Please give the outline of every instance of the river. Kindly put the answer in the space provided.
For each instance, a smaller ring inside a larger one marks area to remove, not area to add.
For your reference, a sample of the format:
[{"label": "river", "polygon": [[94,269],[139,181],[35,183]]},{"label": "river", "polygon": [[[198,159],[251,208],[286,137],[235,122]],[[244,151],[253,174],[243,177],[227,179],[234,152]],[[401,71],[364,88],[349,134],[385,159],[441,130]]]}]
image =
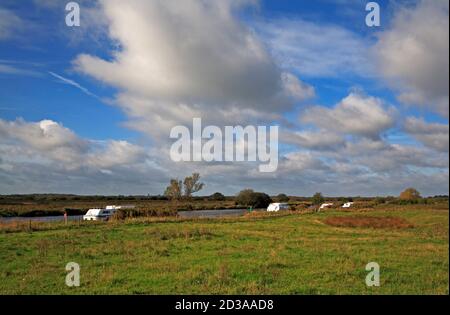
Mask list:
[{"label": "river", "polygon": [[[216,210],[206,210],[184,211],[179,211],[178,214],[181,218],[210,218],[231,217],[235,217],[244,215],[248,210],[246,209],[220,209]],[[45,216],[43,217],[0,217],[0,222],[3,223],[10,222],[19,221],[27,222],[31,220],[33,222],[64,222],[64,216]],[[74,216],[68,216],[68,221],[75,221],[82,220],[82,215],[78,215]]]},{"label": "river", "polygon": [[[64,220],[64,216],[44,216],[42,217],[0,217],[0,221],[1,223],[14,222],[22,222],[20,221],[26,222],[30,221],[35,222],[63,222]],[[75,216],[68,216],[68,220],[71,221],[75,221],[82,220],[83,215],[77,215]]]}]

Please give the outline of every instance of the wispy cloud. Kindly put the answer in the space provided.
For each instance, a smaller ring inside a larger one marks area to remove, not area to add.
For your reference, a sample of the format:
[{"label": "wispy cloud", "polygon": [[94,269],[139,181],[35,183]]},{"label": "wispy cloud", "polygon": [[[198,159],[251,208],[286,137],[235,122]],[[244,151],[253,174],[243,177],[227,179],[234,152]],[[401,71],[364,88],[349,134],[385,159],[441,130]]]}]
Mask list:
[{"label": "wispy cloud", "polygon": [[89,91],[89,90],[73,80],[66,78],[60,75],[50,71],[48,73],[54,77],[58,79],[62,82],[69,85],[73,86],[80,90],[87,95],[95,98],[100,99],[97,95]]},{"label": "wispy cloud", "polygon": [[314,23],[298,18],[281,18],[265,21],[256,21],[253,25],[255,29],[267,43],[274,57],[283,68],[300,74],[307,77],[338,77],[344,74],[353,74],[362,77],[371,77],[373,72],[367,52],[367,48],[370,44],[367,39],[352,31],[337,25],[330,24]]},{"label": "wispy cloud", "polygon": [[32,70],[25,69],[19,68],[15,66],[4,64],[0,63],[0,74],[15,75],[20,75],[31,76],[38,77],[36,76],[41,76],[42,74],[36,71]]},{"label": "wispy cloud", "polygon": [[3,40],[10,39],[19,30],[23,27],[24,23],[22,19],[18,17],[15,13],[9,10],[3,9],[5,8],[0,8],[0,41]]}]

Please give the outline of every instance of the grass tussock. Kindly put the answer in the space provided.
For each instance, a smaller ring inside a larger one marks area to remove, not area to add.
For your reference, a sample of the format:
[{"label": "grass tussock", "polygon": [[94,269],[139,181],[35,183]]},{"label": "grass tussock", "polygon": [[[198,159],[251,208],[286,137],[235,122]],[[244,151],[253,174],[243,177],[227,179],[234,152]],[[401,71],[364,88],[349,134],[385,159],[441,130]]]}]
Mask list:
[{"label": "grass tussock", "polygon": [[249,212],[245,213],[243,217],[246,218],[262,218],[279,217],[283,217],[289,215],[295,214],[299,214],[301,212],[293,211],[282,211],[276,212],[258,211],[251,211],[253,212]]},{"label": "grass tussock", "polygon": [[352,216],[347,216],[345,217],[331,217],[327,218],[323,221],[325,224],[337,227],[369,228],[380,229],[387,228],[398,229],[411,228],[415,226],[406,220],[402,218],[396,217],[378,217],[362,216],[358,217]]},{"label": "grass tussock", "polygon": [[203,228],[187,229],[189,228],[170,230],[162,230],[160,229],[152,230],[146,233],[147,236],[154,237],[160,240],[183,239],[189,240],[200,239],[210,239],[216,235],[210,230],[202,227]]}]

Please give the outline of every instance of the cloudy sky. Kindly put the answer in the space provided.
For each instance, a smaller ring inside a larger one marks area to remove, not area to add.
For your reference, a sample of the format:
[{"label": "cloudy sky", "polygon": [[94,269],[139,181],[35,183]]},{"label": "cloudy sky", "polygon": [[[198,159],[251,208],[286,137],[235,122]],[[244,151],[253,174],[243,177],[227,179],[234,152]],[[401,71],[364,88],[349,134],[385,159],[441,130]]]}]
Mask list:
[{"label": "cloudy sky", "polygon": [[[404,0],[378,1],[381,8],[381,26],[369,28],[365,23],[367,1],[349,0],[288,1],[284,0],[118,0],[78,1],[81,8],[81,27],[67,27],[65,21],[67,0],[1,0],[0,5],[0,193],[161,194],[170,178],[200,172],[206,185],[204,195],[219,191],[231,195],[246,187],[273,194],[282,193],[304,196],[320,191],[327,195],[398,195],[405,187],[414,186],[424,195],[449,194],[449,4],[447,0],[420,1]],[[177,125],[191,126],[193,117],[200,117],[204,125],[226,126],[245,125],[280,126],[279,169],[273,173],[259,173],[258,163],[242,162],[213,163],[199,162],[171,162],[169,151],[174,140],[169,138],[171,128]]]}]

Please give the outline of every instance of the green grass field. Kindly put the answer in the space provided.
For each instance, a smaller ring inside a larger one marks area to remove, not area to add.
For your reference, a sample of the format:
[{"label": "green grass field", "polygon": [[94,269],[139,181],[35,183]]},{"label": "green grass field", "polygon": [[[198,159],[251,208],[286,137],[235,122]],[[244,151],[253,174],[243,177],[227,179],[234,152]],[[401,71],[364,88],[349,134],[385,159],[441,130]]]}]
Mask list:
[{"label": "green grass field", "polygon": [[[250,216],[237,219],[181,221],[174,220],[136,220],[120,223],[55,225],[40,231],[28,232],[0,233],[0,294],[449,294],[449,220],[448,203],[439,205],[381,206],[373,209],[343,212],[335,210],[323,213]],[[324,219],[337,216],[366,216],[402,218],[414,226],[405,228],[336,227],[325,224]],[[81,264],[81,286],[70,288],[65,285],[65,264],[72,261]],[[365,286],[366,264],[373,261],[381,267],[381,287]]]}]

